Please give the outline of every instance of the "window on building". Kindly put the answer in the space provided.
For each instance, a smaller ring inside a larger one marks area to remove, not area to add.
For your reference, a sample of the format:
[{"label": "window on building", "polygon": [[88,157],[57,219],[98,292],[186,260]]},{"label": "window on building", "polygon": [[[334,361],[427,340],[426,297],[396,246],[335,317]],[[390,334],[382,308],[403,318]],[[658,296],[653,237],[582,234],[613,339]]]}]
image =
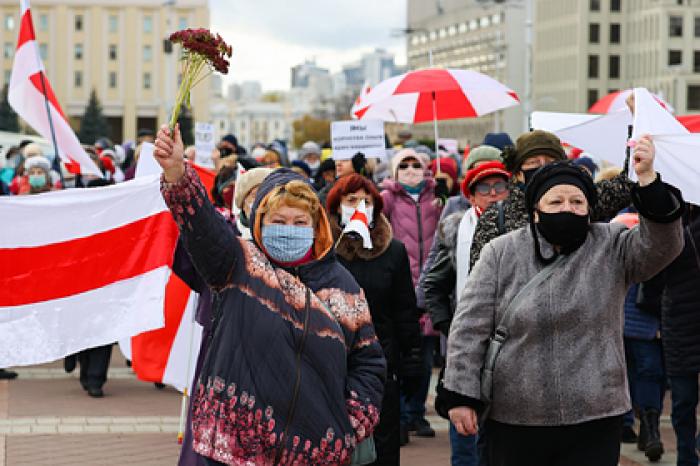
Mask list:
[{"label": "window on building", "polygon": [[668,66],[673,66],[682,65],[682,50],[669,50],[668,53]]},{"label": "window on building", "polygon": [[693,54],[693,72],[696,73],[700,73],[700,51],[695,50]]},{"label": "window on building", "polygon": [[143,46],[143,60],[144,62],[148,62],[152,61],[152,46],[148,45]]},{"label": "window on building", "polygon": [[485,28],[490,26],[490,17],[482,17],[480,20],[480,27]]},{"label": "window on building", "polygon": [[187,29],[188,25],[188,21],[186,17],[180,17],[178,21],[178,25],[180,30],[185,29]]},{"label": "window on building", "polygon": [[696,38],[700,37],[700,17],[698,16],[697,15],[694,19],[694,35]]},{"label": "window on building", "polygon": [[600,0],[590,0],[590,11],[600,11]]},{"label": "window on building", "polygon": [[620,0],[611,0],[610,3],[610,11],[613,12],[617,12],[621,11],[621,4]]},{"label": "window on building", "polygon": [[457,27],[454,25],[450,25],[448,29],[448,33],[450,36],[454,36],[457,32]]},{"label": "window on building", "polygon": [[608,77],[611,79],[619,79],[620,75],[620,55],[610,55],[609,58]]},{"label": "window on building", "polygon": [[587,94],[587,99],[588,103],[587,107],[589,108],[597,102],[599,94],[597,89],[588,89]]},{"label": "window on building", "polygon": [[81,15],[75,15],[74,20],[74,27],[75,31],[82,31],[83,29],[83,16]]},{"label": "window on building", "polygon": [[115,88],[117,87],[117,73],[112,71],[113,72],[109,72],[108,79],[109,83],[109,87],[114,89]]},{"label": "window on building", "polygon": [[46,61],[48,58],[48,44],[44,43],[39,43],[39,48],[40,56],[43,61]]},{"label": "window on building", "polygon": [[116,15],[110,15],[108,19],[108,29],[110,33],[114,33],[118,32],[119,23],[118,20],[118,16]]},{"label": "window on building", "polygon": [[473,30],[471,31],[478,29],[479,25],[478,21],[475,19],[471,19],[469,25],[470,23],[470,30]]},{"label": "window on building", "polygon": [[49,19],[47,14],[40,14],[39,17],[39,30],[42,31],[48,31],[49,27]]},{"label": "window on building", "polygon": [[153,28],[153,20],[152,16],[144,16],[143,19],[143,32],[146,33],[151,33]]},{"label": "window on building", "polygon": [[687,88],[687,110],[700,110],[700,86],[696,85],[689,85]]},{"label": "window on building", "polygon": [[590,23],[589,26],[589,43],[599,43],[600,27],[601,26],[597,23]]},{"label": "window on building", "polygon": [[611,23],[610,26],[610,30],[609,39],[611,44],[619,44],[620,42],[621,33],[620,24],[618,23]]},{"label": "window on building", "polygon": [[671,15],[673,16],[669,16],[669,37],[683,37],[683,17],[681,16]]},{"label": "window on building", "polygon": [[110,60],[117,60],[117,45],[113,44],[110,44],[108,48],[108,56]]},{"label": "window on building", "polygon": [[74,58],[77,60],[82,60],[83,56],[83,45],[82,43],[78,43],[74,45]]},{"label": "window on building", "polygon": [[588,78],[599,78],[599,56],[595,55],[588,55]]},{"label": "window on building", "polygon": [[5,42],[7,43],[4,43],[3,53],[3,57],[6,58],[11,58],[13,57],[14,49],[14,43],[10,42]]},{"label": "window on building", "polygon": [[9,84],[11,77],[11,70],[5,70],[4,75],[4,82],[7,84]]},{"label": "window on building", "polygon": [[15,27],[15,19],[13,15],[5,15],[5,29],[9,31],[13,31]]},{"label": "window on building", "polygon": [[143,88],[147,90],[150,89],[151,89],[151,73],[149,72],[147,72],[143,74]]},{"label": "window on building", "polygon": [[81,88],[82,86],[83,77],[82,75],[82,71],[75,71],[74,74],[74,87],[77,88]]},{"label": "window on building", "polygon": [[611,94],[619,91],[620,90],[616,88],[612,88],[607,90],[608,94]]}]

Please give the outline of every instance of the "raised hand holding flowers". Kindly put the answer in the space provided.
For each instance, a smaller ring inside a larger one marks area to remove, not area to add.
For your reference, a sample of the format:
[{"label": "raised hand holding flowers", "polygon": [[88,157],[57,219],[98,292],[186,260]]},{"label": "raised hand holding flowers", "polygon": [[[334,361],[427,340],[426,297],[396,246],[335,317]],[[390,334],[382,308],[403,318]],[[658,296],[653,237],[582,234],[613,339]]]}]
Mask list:
[{"label": "raised hand holding flowers", "polygon": [[210,30],[203,29],[186,29],[172,33],[169,39],[172,43],[181,44],[183,48],[182,68],[182,78],[169,124],[170,129],[173,130],[181,112],[183,103],[189,107],[190,103],[190,93],[192,88],[210,74],[216,71],[222,74],[228,74],[229,63],[227,59],[232,56],[232,47],[225,42],[219,34],[214,35]]}]

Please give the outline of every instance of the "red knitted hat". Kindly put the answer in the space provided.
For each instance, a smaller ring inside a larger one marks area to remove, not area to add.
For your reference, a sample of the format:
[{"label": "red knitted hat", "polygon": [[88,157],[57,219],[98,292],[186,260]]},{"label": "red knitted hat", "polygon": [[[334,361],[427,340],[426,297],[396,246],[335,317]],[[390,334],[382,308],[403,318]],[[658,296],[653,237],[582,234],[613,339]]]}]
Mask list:
[{"label": "red knitted hat", "polygon": [[[456,186],[458,179],[458,170],[456,161],[450,157],[444,157],[439,159],[440,163],[440,171],[445,173],[452,178]],[[437,160],[432,160],[429,166],[430,171],[435,175],[437,172]]]},{"label": "red knitted hat", "polygon": [[467,197],[471,194],[470,188],[479,181],[487,177],[497,175],[502,176],[507,180],[511,178],[511,173],[506,170],[503,163],[496,161],[492,161],[480,165],[475,168],[468,170],[461,186],[463,194]]}]

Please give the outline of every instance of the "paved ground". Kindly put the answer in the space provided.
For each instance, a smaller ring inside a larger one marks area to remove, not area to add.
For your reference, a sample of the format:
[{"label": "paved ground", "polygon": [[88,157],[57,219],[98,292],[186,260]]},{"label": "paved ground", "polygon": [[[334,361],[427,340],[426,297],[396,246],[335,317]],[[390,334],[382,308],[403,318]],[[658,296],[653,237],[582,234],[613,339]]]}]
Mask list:
[{"label": "paved ground", "polygon": [[[176,464],[179,453],[177,434],[181,395],[172,389],[156,390],[153,385],[138,381],[127,367],[117,348],[115,348],[104,399],[91,399],[81,388],[77,378],[77,371],[72,374],[65,373],[60,362],[39,366],[18,369],[20,376],[16,381],[0,381],[0,466],[56,466],[60,465],[89,466],[170,466]],[[401,449],[401,464],[408,466],[449,466],[449,453],[448,424],[430,409],[427,417],[438,433],[435,439],[412,438],[410,444]],[[667,411],[662,421],[662,431],[668,452],[661,462],[655,464],[662,466],[675,464],[674,441]],[[636,466],[648,463],[645,457],[632,446],[624,445],[621,466]]]}]

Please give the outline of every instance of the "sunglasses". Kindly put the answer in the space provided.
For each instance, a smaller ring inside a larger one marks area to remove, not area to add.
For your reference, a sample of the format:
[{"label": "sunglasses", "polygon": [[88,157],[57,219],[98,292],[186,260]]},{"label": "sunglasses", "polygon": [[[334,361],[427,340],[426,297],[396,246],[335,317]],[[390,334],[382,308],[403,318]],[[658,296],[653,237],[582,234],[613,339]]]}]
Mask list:
[{"label": "sunglasses", "polygon": [[478,183],[475,188],[475,192],[482,195],[486,195],[490,194],[493,190],[497,194],[501,194],[507,191],[508,187],[508,183],[504,181],[500,181],[492,184],[484,183]]},{"label": "sunglasses", "polygon": [[408,163],[400,163],[398,166],[399,169],[402,170],[409,168],[409,166],[415,169],[422,169],[422,165],[418,162],[414,162],[410,164]]}]

